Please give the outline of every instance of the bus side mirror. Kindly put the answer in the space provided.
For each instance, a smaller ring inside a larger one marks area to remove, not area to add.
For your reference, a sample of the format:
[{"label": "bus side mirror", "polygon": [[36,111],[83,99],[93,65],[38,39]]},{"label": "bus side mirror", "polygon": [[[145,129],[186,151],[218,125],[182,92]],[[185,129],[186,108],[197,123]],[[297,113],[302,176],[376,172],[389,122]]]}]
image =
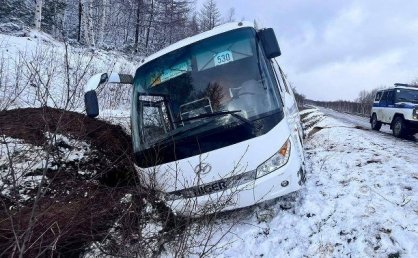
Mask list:
[{"label": "bus side mirror", "polygon": [[100,85],[106,83],[110,83],[133,84],[133,79],[132,75],[126,74],[110,73],[112,74],[102,73],[98,73],[90,78],[84,88],[85,93],[84,98],[86,110],[87,115],[93,118],[99,116],[99,111],[98,100],[96,90]]},{"label": "bus side mirror", "polygon": [[99,109],[97,96],[96,91],[92,90],[87,92],[86,92],[84,96],[86,110],[87,116],[91,117],[93,118],[98,116],[99,114]]},{"label": "bus side mirror", "polygon": [[263,29],[259,31],[258,32],[258,36],[264,49],[267,58],[271,59],[280,56],[281,54],[280,48],[276,37],[273,29],[271,28],[266,28],[268,29]]}]

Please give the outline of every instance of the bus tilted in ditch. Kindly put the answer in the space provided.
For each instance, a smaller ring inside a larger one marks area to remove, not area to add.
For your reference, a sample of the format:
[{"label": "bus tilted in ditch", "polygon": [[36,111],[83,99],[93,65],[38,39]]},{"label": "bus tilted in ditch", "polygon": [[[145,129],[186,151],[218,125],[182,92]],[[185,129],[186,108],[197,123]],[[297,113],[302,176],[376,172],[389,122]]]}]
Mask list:
[{"label": "bus tilted in ditch", "polygon": [[121,83],[133,85],[131,117],[132,137],[136,163],[140,169],[140,176],[155,187],[172,210],[182,214],[198,214],[204,209],[209,212],[229,210],[249,206],[299,190],[305,181],[303,145],[303,133],[298,110],[292,90],[275,58],[282,55],[273,29],[258,29],[250,22],[237,22],[223,25],[176,43],[144,59],[134,75],[101,73],[93,76],[85,87],[85,102],[88,116],[97,117],[99,112],[96,90],[99,85],[106,83]]}]

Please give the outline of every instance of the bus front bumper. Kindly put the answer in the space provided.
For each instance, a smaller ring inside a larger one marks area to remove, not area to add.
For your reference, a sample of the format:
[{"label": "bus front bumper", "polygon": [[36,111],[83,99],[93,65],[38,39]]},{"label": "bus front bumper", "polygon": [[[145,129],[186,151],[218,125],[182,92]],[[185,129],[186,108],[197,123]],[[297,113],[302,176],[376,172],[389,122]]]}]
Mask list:
[{"label": "bus front bumper", "polygon": [[195,197],[183,198],[165,202],[176,214],[184,216],[200,216],[224,211],[237,209],[250,206],[294,192],[300,189],[306,180],[304,165],[299,157],[296,157],[297,153],[293,150],[287,164],[271,173],[246,183],[229,188],[219,192]]}]

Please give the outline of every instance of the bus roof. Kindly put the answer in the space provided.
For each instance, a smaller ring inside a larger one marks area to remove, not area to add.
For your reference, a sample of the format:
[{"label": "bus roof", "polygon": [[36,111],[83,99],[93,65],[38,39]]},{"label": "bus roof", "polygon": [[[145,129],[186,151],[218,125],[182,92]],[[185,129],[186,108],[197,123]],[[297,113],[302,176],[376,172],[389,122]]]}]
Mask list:
[{"label": "bus roof", "polygon": [[251,28],[255,28],[254,23],[243,21],[245,22],[233,22],[224,24],[216,27],[211,30],[201,33],[191,37],[186,38],[175,43],[149,56],[142,60],[138,68],[151,61],[175,50],[194,43],[202,40],[225,32],[234,30],[235,29],[248,27]]}]

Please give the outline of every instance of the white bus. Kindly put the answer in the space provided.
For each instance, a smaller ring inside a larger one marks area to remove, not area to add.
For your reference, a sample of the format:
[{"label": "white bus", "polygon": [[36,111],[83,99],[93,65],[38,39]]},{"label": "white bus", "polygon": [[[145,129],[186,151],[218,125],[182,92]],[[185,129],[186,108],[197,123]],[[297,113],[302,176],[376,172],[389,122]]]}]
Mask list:
[{"label": "white bus", "polygon": [[88,117],[96,117],[99,113],[95,89],[102,83],[124,83],[133,84],[131,119],[133,145],[136,163],[145,182],[150,183],[161,193],[167,205],[177,212],[184,214],[194,214],[205,208],[228,210],[249,206],[297,191],[305,181],[303,145],[303,133],[298,110],[293,93],[279,65],[274,59],[281,54],[273,29],[257,29],[249,22],[237,22],[223,25],[206,32],[180,41],[146,58],[138,68],[134,76],[102,73],[92,76],[85,88],[85,100]]}]

